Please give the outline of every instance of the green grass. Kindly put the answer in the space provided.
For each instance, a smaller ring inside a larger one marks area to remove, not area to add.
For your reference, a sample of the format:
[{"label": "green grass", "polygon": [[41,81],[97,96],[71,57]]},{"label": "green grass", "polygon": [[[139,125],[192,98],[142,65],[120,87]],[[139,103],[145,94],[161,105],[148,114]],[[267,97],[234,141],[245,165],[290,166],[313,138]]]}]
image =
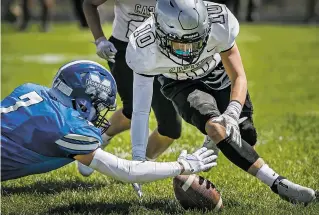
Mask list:
[{"label": "green grass", "polygon": [[[254,121],[259,134],[257,151],[277,172],[300,184],[319,189],[319,46],[319,29],[313,26],[298,26],[242,25],[240,35],[237,41],[239,45],[247,74],[250,92],[254,105]],[[184,211],[174,197],[171,179],[150,183],[143,186],[145,197],[139,202],[130,185],[121,183],[97,173],[88,178],[84,178],[78,173],[73,163],[63,168],[46,174],[31,176],[2,183],[1,214],[200,214],[200,211]],[[35,28],[27,33],[16,33],[7,25],[2,25],[2,71],[1,96],[6,96],[18,85],[27,82],[33,82],[49,86],[52,78],[60,65],[68,60],[88,58],[106,64],[95,56],[95,46],[90,42],[92,38],[89,32],[77,30],[76,24],[54,25],[53,31],[47,34],[38,33]],[[295,206],[282,200],[256,179],[235,167],[224,156],[220,155],[217,168],[201,175],[210,179],[222,192],[225,208],[221,214],[319,214],[319,204],[313,204],[305,208],[299,205]],[[181,148],[193,150],[202,144],[202,135],[193,127],[184,123],[182,136],[159,160],[164,161],[175,160]],[[120,156],[130,159],[130,151],[129,132],[125,132],[113,139],[107,150]],[[151,128],[157,125],[152,115]],[[106,31],[110,34],[110,26],[105,26]]]}]

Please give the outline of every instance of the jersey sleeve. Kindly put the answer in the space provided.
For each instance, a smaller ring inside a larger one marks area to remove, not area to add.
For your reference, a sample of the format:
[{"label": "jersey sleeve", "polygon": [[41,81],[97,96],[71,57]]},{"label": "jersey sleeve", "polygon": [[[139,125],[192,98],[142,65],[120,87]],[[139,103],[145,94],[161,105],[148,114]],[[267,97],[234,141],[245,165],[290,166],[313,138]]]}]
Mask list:
[{"label": "jersey sleeve", "polygon": [[131,128],[131,133],[132,149],[133,159],[145,159],[146,154],[147,142],[149,134],[148,135],[149,127],[149,115],[151,107],[153,91],[153,85],[154,77],[147,77],[134,73],[133,94],[133,108]]},{"label": "jersey sleeve", "polygon": [[[212,19],[213,25],[212,23],[211,37],[213,37],[218,43],[216,50],[218,52],[222,52],[226,51],[230,49],[234,46],[236,37],[238,36],[239,32],[239,24],[237,19],[225,5],[217,4],[213,5],[217,8],[221,8],[222,13],[216,14],[209,14],[211,21]],[[208,12],[209,13],[209,9]]]},{"label": "jersey sleeve", "polygon": [[149,18],[131,34],[129,38],[129,42],[126,51],[126,62],[129,67],[136,73],[144,75],[152,75],[153,65],[155,65],[156,59],[155,54],[156,56],[156,49],[157,49],[155,41],[155,36],[153,24],[153,19]]},{"label": "jersey sleeve", "polygon": [[100,133],[100,130],[96,128],[93,126],[84,126],[86,127],[82,127],[74,129],[70,129],[70,132],[66,134],[59,139],[54,142],[59,146],[59,148],[63,151],[68,155],[75,155],[86,154],[90,153],[100,147],[102,141]]}]

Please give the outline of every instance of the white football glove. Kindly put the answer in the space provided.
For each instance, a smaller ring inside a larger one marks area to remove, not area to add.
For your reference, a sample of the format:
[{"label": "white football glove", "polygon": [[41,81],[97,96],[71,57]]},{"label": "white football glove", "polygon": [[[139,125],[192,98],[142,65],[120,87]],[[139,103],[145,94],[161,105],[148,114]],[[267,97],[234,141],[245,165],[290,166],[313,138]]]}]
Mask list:
[{"label": "white football glove", "polygon": [[104,59],[110,62],[114,63],[115,61],[115,56],[117,52],[116,48],[114,47],[113,43],[109,42],[105,37],[101,37],[95,41],[97,51],[96,52],[99,57]]},{"label": "white football glove", "polygon": [[204,147],[197,150],[197,151],[192,154],[187,154],[187,151],[185,150],[182,151],[177,161],[184,167],[184,171],[183,171],[182,175],[188,175],[197,173],[211,168],[217,165],[216,161],[217,157],[218,156],[214,155],[214,151],[212,150],[208,150],[208,149]]},{"label": "white football glove", "polygon": [[235,142],[239,145],[241,145],[241,137],[238,122],[240,114],[241,114],[242,108],[241,104],[237,101],[231,101],[225,112],[221,115],[212,119],[212,122],[215,122],[220,124],[226,128],[226,133],[227,137],[229,137]]},{"label": "white football glove", "polygon": [[232,141],[236,142],[239,145],[241,145],[241,138],[238,122],[231,117],[226,114],[223,114],[218,117],[213,118],[212,121],[220,124],[226,128],[226,133],[227,137],[230,137]]}]

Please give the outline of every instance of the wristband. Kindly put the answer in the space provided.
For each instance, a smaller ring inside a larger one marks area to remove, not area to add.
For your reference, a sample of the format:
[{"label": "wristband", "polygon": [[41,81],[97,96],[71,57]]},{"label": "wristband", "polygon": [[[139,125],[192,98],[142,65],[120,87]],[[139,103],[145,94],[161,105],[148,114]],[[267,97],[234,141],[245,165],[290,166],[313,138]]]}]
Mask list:
[{"label": "wristband", "polygon": [[96,46],[97,45],[102,41],[107,39],[105,38],[107,37],[103,36],[99,38],[95,41]]}]

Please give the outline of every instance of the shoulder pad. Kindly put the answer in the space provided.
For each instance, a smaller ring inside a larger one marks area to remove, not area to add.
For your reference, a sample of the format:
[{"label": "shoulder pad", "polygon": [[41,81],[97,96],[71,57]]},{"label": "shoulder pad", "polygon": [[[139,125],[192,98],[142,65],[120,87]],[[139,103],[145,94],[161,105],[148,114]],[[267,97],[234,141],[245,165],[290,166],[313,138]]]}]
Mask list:
[{"label": "shoulder pad", "polygon": [[129,38],[129,41],[126,52],[126,61],[129,67],[135,72],[148,75],[148,71],[152,71],[153,67],[156,61],[156,51],[157,49],[155,33],[155,29],[153,17],[150,17],[131,34]]},{"label": "shoulder pad", "polygon": [[219,52],[225,51],[233,46],[236,38],[239,32],[239,24],[237,19],[225,5],[209,2],[205,2],[207,9],[208,14],[210,23],[211,23],[211,28],[210,37],[212,37],[219,44],[217,50]]}]

